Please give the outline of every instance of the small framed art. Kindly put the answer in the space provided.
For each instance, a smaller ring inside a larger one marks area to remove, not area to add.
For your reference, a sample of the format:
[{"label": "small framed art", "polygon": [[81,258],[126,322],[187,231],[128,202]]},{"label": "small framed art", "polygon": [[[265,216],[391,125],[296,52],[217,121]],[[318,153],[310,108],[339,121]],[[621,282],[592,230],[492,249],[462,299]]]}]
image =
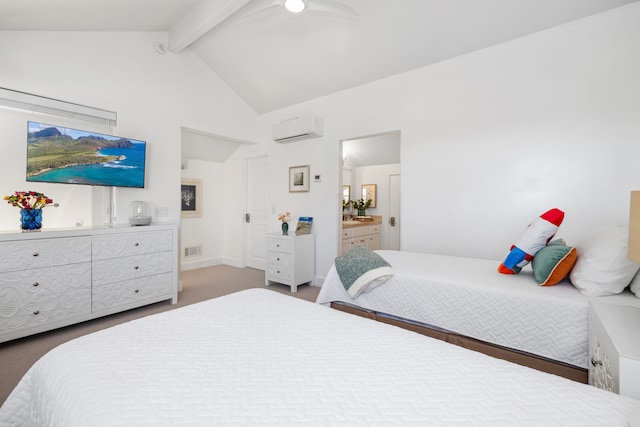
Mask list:
[{"label": "small framed art", "polygon": [[195,179],[182,179],[181,184],[181,217],[200,217],[202,214],[202,181]]},{"label": "small framed art", "polygon": [[371,201],[370,208],[375,208],[376,206],[376,184],[364,184],[361,186],[362,198],[365,201],[370,199]]},{"label": "small framed art", "polygon": [[289,168],[289,192],[309,192],[310,170],[310,165],[305,165],[303,166],[295,166]]}]

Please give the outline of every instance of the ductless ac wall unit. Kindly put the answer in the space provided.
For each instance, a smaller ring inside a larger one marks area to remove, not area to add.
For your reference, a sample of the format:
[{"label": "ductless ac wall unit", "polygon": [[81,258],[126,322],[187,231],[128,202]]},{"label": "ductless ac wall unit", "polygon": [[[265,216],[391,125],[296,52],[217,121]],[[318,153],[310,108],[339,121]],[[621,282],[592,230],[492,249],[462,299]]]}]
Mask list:
[{"label": "ductless ac wall unit", "polygon": [[299,116],[274,124],[272,129],[274,141],[281,143],[286,143],[295,141],[323,136],[323,120],[312,116]]}]

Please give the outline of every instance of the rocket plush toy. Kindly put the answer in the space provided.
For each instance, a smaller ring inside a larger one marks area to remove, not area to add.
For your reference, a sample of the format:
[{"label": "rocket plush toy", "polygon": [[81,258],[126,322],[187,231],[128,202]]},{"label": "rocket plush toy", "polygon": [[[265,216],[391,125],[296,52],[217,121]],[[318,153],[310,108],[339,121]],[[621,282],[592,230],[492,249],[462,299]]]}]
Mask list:
[{"label": "rocket plush toy", "polygon": [[533,259],[537,252],[544,247],[553,238],[564,218],[564,212],[558,209],[554,208],[541,215],[530,224],[523,234],[512,246],[508,255],[505,260],[498,268],[498,272],[505,274],[516,274]]}]

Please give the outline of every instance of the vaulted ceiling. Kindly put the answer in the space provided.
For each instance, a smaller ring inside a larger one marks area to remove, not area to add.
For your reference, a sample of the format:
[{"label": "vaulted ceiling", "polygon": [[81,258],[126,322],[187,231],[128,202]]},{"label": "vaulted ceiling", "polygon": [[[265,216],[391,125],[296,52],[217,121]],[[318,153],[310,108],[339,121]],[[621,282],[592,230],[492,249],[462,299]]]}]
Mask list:
[{"label": "vaulted ceiling", "polygon": [[186,48],[191,49],[258,113],[267,112],[441,61],[627,4],[638,0],[307,0],[307,7],[302,13],[292,14],[284,9],[282,0],[3,0],[0,4],[0,30],[109,31],[159,31],[168,33],[168,54],[178,54]]}]

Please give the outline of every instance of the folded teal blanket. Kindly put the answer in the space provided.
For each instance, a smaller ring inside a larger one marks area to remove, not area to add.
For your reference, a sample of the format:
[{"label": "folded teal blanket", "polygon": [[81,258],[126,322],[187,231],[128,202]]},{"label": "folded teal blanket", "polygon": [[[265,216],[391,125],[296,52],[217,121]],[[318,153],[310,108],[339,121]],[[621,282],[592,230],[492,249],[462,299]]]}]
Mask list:
[{"label": "folded teal blanket", "polygon": [[344,287],[352,298],[356,298],[363,293],[367,292],[383,283],[393,275],[393,271],[389,263],[376,253],[366,248],[358,246],[339,256],[335,260],[335,264],[337,272]]}]

